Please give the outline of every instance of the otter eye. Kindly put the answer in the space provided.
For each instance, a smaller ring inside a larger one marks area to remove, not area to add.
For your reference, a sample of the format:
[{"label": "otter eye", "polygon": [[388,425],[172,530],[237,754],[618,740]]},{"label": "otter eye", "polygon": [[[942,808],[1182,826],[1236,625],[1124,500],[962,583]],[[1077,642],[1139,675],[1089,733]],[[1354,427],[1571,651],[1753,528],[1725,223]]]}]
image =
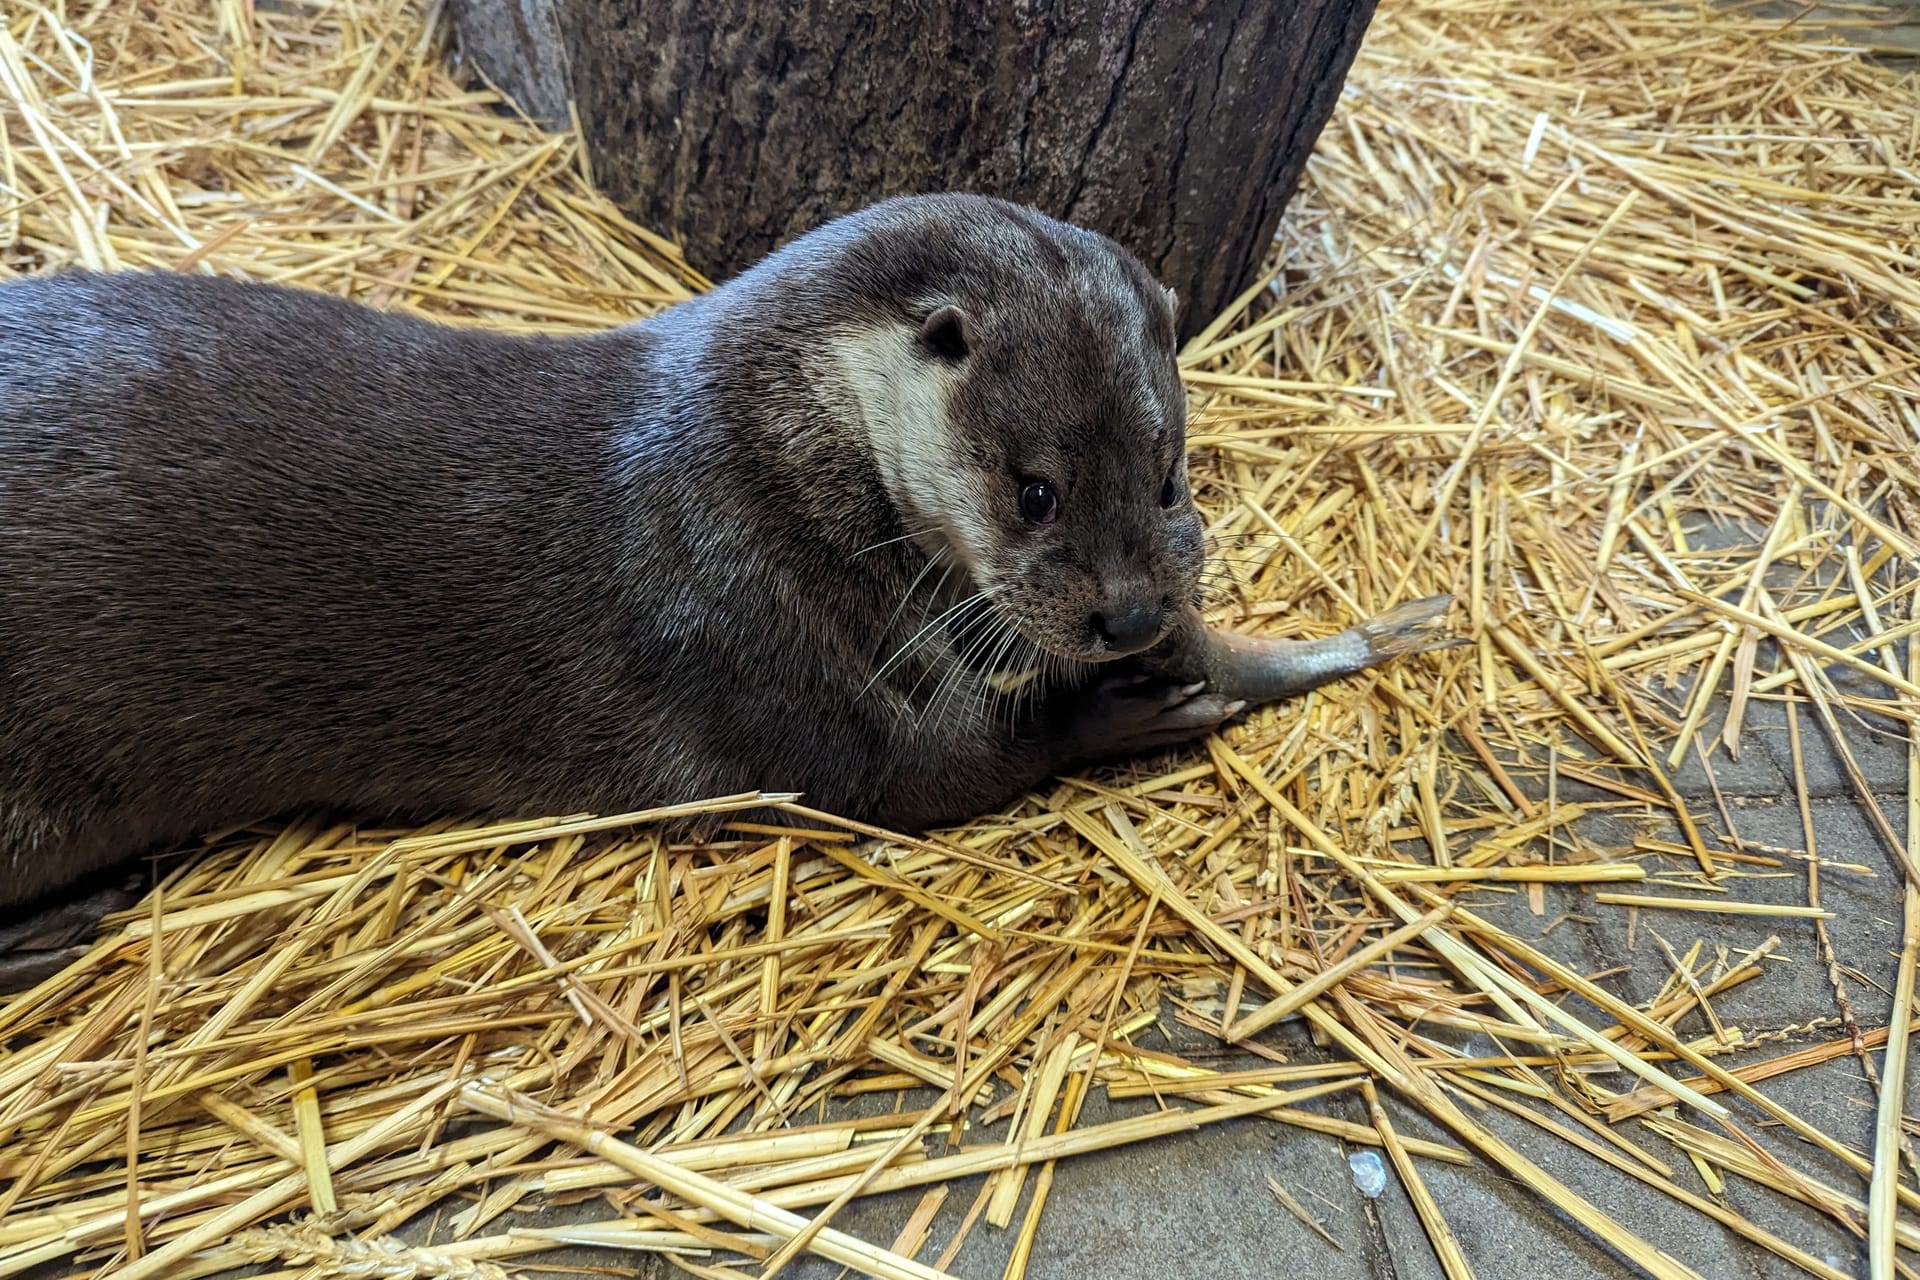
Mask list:
[{"label": "otter eye", "polygon": [[1176,503],[1180,495],[1181,489],[1178,479],[1178,466],[1167,473],[1160,496],[1160,506],[1164,509],[1171,509]]},{"label": "otter eye", "polygon": [[1057,494],[1052,484],[1043,480],[1032,480],[1023,485],[1020,495],[1020,512],[1028,522],[1035,524],[1050,524],[1056,520],[1059,512],[1059,502]]}]

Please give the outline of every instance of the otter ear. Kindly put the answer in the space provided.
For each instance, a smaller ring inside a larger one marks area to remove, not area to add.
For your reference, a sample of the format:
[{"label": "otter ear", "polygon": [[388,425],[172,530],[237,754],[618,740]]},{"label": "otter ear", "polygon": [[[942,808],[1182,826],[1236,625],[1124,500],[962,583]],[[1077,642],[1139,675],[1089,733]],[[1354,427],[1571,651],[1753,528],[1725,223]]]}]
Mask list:
[{"label": "otter ear", "polygon": [[919,344],[931,354],[942,359],[956,362],[965,359],[970,349],[969,321],[965,313],[955,306],[942,306],[931,313],[921,325],[918,336]]}]

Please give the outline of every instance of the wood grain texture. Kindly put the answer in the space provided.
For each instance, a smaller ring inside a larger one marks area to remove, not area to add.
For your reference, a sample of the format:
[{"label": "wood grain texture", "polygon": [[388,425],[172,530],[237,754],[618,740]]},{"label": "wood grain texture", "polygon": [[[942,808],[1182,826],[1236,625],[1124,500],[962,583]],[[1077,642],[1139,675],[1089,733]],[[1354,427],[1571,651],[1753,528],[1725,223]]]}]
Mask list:
[{"label": "wood grain texture", "polygon": [[529,117],[548,127],[564,127],[568,122],[569,83],[556,0],[450,0],[450,12],[462,52],[489,81],[509,93]]},{"label": "wood grain texture", "polygon": [[[1115,236],[1181,293],[1183,333],[1194,332],[1250,282],[1346,75],[1373,9],[1373,0],[1026,0],[948,5],[862,0],[555,0],[571,90],[588,135],[596,177],[635,219],[681,241],[693,265],[723,277],[826,218],[890,195],[950,188],[999,194]],[[530,0],[459,0],[469,26],[485,10],[524,6]]]}]

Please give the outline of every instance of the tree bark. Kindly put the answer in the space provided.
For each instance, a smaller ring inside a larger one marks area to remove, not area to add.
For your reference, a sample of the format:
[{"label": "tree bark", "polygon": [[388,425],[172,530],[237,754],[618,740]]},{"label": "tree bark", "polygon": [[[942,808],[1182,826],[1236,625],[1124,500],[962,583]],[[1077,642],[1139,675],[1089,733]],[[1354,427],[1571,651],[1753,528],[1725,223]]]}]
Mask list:
[{"label": "tree bark", "polygon": [[463,54],[471,59],[489,81],[513,97],[517,106],[534,120],[549,128],[564,128],[569,122],[568,102],[571,93],[557,0],[451,0],[451,13]]},{"label": "tree bark", "polygon": [[479,39],[531,5],[551,9],[563,38],[557,50],[530,36],[518,64],[556,66],[577,106],[599,183],[634,219],[679,241],[692,264],[718,279],[827,218],[893,194],[965,189],[1005,196],[1115,237],[1181,294],[1183,336],[1196,332],[1251,283],[1347,74],[1375,0],[997,0],[945,5],[853,0],[454,0],[464,45],[502,87],[519,94],[513,59],[488,62]]}]

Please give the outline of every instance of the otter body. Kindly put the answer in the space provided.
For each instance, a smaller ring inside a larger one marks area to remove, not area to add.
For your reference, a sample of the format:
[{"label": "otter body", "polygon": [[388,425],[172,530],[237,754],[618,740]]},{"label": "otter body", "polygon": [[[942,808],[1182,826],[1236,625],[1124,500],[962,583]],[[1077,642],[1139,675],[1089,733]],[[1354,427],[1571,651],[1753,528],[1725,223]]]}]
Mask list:
[{"label": "otter body", "polygon": [[[1107,240],[984,198],[932,197],[886,203],[812,233],[720,289],[622,331],[560,340],[459,330],[290,289],[187,276],[73,274],[0,285],[0,903],[26,900],[145,849],[308,806],[398,815],[611,811],[755,789],[803,791],[816,806],[907,828],[970,816],[1088,755],[1197,732],[1223,718],[1223,700],[1128,697],[1136,714],[1091,741],[1077,712],[1097,663],[1158,641],[1194,600],[1201,527],[1184,490],[1184,419],[1168,300],[1141,267]],[[994,686],[995,671],[1046,665],[1045,681],[1012,694]]]},{"label": "otter body", "polygon": [[[1066,768],[1198,737],[1241,709],[1423,646],[1433,602],[1323,642],[1220,642],[1198,619],[1202,527],[1186,486],[1184,399],[1175,364],[1171,297],[1112,241],[996,200],[944,195],[890,201],[822,227],[715,291],[615,332],[560,340],[455,329],[290,289],[193,276],[69,274],[0,285],[0,907],[40,899],[144,850],[307,808],[399,817],[613,812],[754,790],[804,792],[810,804],[901,829],[972,817]],[[65,944],[31,924],[0,932],[0,953]]]}]

